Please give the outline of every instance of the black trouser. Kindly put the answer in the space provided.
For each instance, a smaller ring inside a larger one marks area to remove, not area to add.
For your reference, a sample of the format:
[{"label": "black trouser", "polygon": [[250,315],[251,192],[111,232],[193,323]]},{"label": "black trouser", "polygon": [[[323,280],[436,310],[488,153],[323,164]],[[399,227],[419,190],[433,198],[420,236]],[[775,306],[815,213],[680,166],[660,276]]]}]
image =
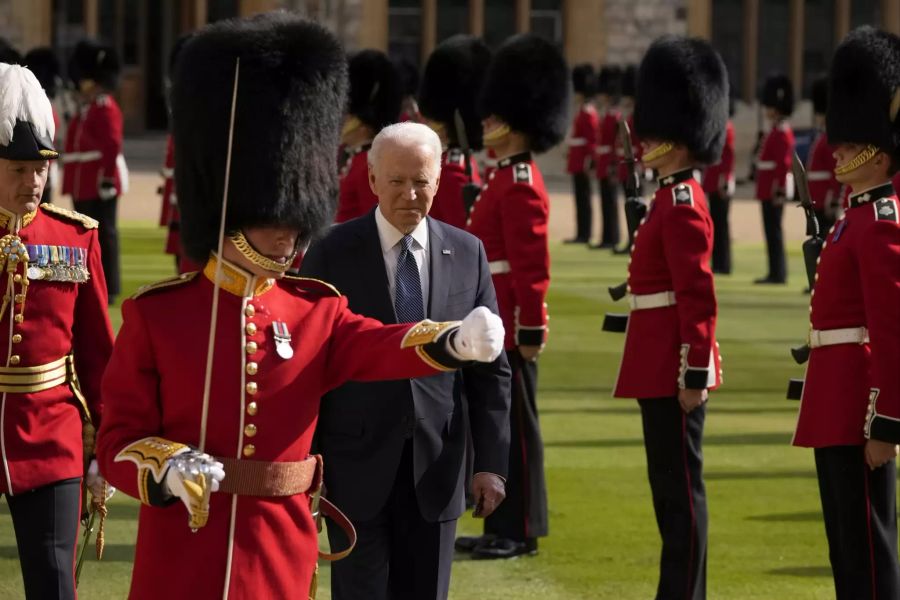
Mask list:
[{"label": "black trouser", "polygon": [[729,218],[731,196],[717,191],[709,194],[709,207],[714,229],[714,234],[712,254],[712,268],[714,272],[723,273],[731,273],[732,268],[731,255],[731,244]]},{"label": "black trouser", "polygon": [[784,282],[787,277],[787,270],[782,226],[783,216],[783,201],[773,199],[761,202],[763,222],[768,254],[768,272],[767,277],[775,281]]},{"label": "black trouser", "polygon": [[[428,522],[421,516],[414,486],[412,443],[411,438],[405,445],[391,494],[382,510],[372,520],[354,523],[358,537],[357,545],[348,557],[331,564],[331,592],[333,600],[445,600],[448,595],[457,521]],[[342,530],[329,521],[327,530],[332,548],[346,548],[347,542]]]},{"label": "black trouser", "polygon": [[590,175],[586,172],[572,174],[573,187],[576,215],[576,232],[575,239],[579,241],[588,242],[591,236],[593,214],[592,213]]},{"label": "black trouser", "polygon": [[81,494],[81,478],[75,478],[57,482],[34,490],[6,497],[13,523],[25,590],[25,597],[30,600],[67,600],[75,598],[74,565],[78,528]]},{"label": "black trouser", "polygon": [[75,210],[99,221],[98,236],[101,253],[101,259],[104,271],[109,301],[113,302],[120,291],[120,268],[119,239],[117,227],[117,211],[118,197],[107,200],[96,199],[88,200],[79,200],[74,202]]},{"label": "black trouser", "polygon": [[548,535],[547,491],[544,472],[543,445],[536,402],[537,378],[537,363],[524,360],[517,350],[507,351],[512,375],[510,420],[511,440],[505,499],[492,514],[485,519],[484,533],[519,541],[524,541]]},{"label": "black trouser", "polygon": [[648,472],[657,524],[662,540],[657,600],[698,600],[706,597],[706,574],[708,517],[705,489],[702,472],[702,439],[705,416],[705,405],[687,414],[683,412],[676,397],[638,400],[641,411]]},{"label": "black trouser", "polygon": [[900,597],[900,566],[898,562],[898,539],[896,497],[896,469],[894,460],[872,471],[865,462],[864,446],[837,446],[815,449],[816,467],[837,600],[895,600]]},{"label": "black trouser", "polygon": [[620,238],[617,191],[616,184],[611,177],[606,177],[599,179],[601,218],[601,235],[600,244],[604,246],[615,246],[619,244]]}]

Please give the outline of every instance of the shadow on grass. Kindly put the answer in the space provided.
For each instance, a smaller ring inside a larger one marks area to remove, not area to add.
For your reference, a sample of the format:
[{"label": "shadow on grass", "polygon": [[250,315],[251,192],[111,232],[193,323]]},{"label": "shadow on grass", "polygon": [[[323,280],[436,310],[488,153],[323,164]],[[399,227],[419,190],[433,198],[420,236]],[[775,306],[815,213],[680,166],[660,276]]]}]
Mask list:
[{"label": "shadow on grass", "polygon": [[753,521],[770,522],[815,522],[822,521],[822,513],[815,511],[807,512],[785,513],[779,513],[760,515],[754,515],[747,517],[747,520]]},{"label": "shadow on grass", "polygon": [[832,574],[831,568],[826,566],[799,566],[795,567],[783,567],[766,571],[766,574],[799,577],[826,577],[830,578]]},{"label": "shadow on grass", "polygon": [[[104,550],[102,562],[134,562],[135,548],[133,544],[112,544],[106,543]],[[5,559],[18,560],[18,551],[16,545],[0,545],[0,559]],[[96,557],[92,548],[89,548],[85,560],[87,562],[96,562]],[[80,536],[78,541],[79,545],[78,548],[80,551],[81,538]],[[93,546],[93,539],[91,544]]]},{"label": "shadow on grass", "polygon": [[[789,445],[792,434],[783,432],[754,433],[727,435],[710,435],[704,437],[703,446],[765,446],[772,445],[776,446]],[[633,447],[643,446],[642,438],[617,438],[615,439],[574,440],[558,440],[545,442],[545,447],[574,448],[600,448]]]},{"label": "shadow on grass", "polygon": [[[107,521],[137,521],[139,510],[139,504],[120,504],[117,503],[109,505],[109,509]],[[9,510],[8,506],[5,502],[0,504],[0,515],[9,514]]]},{"label": "shadow on grass", "polygon": [[758,480],[781,479],[812,479],[816,477],[814,471],[712,471],[704,473],[704,477],[707,481],[716,480]]},{"label": "shadow on grass", "polygon": [[[552,407],[539,409],[540,416],[570,414],[585,414],[630,415],[639,413],[639,408],[636,404],[620,407],[590,407],[586,408],[568,407]],[[797,407],[795,403],[781,407],[729,407],[721,405],[713,405],[708,408],[708,414],[736,414],[797,413]]]}]

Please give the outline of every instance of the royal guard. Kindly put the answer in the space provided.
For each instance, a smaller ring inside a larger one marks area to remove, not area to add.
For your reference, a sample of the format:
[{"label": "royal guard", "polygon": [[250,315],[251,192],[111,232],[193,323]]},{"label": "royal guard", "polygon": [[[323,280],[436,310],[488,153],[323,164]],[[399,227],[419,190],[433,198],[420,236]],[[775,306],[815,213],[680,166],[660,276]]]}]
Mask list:
[{"label": "royal guard", "polygon": [[[658,173],[658,188],[636,236],[628,277],[631,311],[627,317],[627,331],[623,358],[614,391],[615,398],[638,398],[642,419],[649,479],[657,523],[662,542],[657,598],[706,598],[707,531],[708,520],[701,451],[707,393],[721,383],[720,359],[716,337],[717,304],[710,264],[714,229],[703,189],[694,170],[719,160],[724,142],[728,110],[728,78],[722,59],[707,41],[666,35],[649,47],[639,70],[634,121],[637,134],[642,141],[644,164]],[[604,329],[615,330],[610,314]]]},{"label": "royal guard", "polygon": [[426,123],[439,135],[444,149],[439,184],[429,215],[454,226],[464,229],[469,209],[481,183],[476,162],[472,153],[482,149],[482,131],[476,103],[491,56],[490,51],[481,39],[467,35],[456,35],[437,46],[426,64],[420,93],[419,106]]},{"label": "royal guard", "polygon": [[575,237],[565,241],[569,243],[588,244],[591,238],[593,217],[592,210],[590,177],[599,129],[599,116],[593,102],[596,86],[596,77],[593,66],[588,63],[577,65],[572,69],[572,83],[578,109],[573,121],[570,134],[565,140],[568,147],[567,158],[567,172],[572,178],[575,204],[576,230]]},{"label": "royal guard", "polygon": [[33,74],[23,67],[0,64],[0,86],[5,100],[0,104],[0,120],[9,127],[0,128],[0,212],[3,300],[0,306],[0,327],[4,334],[0,358],[3,368],[0,377],[0,494],[5,495],[14,527],[27,599],[75,599],[75,551],[84,477],[98,504],[107,498],[105,482],[99,477],[93,456],[94,428],[101,424],[101,379],[112,348],[113,334],[106,308],[106,289],[95,220],[51,204],[39,204],[52,160],[59,157],[52,143],[55,127],[50,102]]},{"label": "royal guard", "polygon": [[[57,110],[53,105],[60,81],[60,64],[54,51],[48,47],[39,47],[31,50],[25,55],[23,63],[36,77],[50,100],[53,113],[53,119],[58,133],[61,123]],[[52,202],[53,188],[58,182],[59,176],[56,160],[50,164],[50,170],[47,183],[45,187],[42,202]],[[57,139],[52,140],[55,146]]]},{"label": "royal guard", "polygon": [[865,26],[850,33],[836,50],[830,70],[826,124],[828,141],[835,149],[837,180],[853,189],[847,209],[828,233],[816,270],[814,294],[811,300],[809,345],[811,349],[793,445],[813,449],[837,599],[900,598],[895,462],[900,433],[900,224],[897,194],[890,182],[900,163],[900,71],[900,37]]},{"label": "royal guard", "polygon": [[703,188],[708,200],[710,213],[713,220],[714,234],[712,257],[712,272],[719,274],[730,274],[732,270],[730,226],[729,218],[731,201],[735,190],[735,131],[732,119],[735,105],[734,98],[729,98],[729,118],[726,125],[724,146],[721,155],[716,163],[704,168],[702,180]]},{"label": "royal guard", "polygon": [[[621,112],[621,118],[626,120],[630,133],[630,139],[634,158],[637,162],[636,168],[629,166],[625,159],[625,151],[620,135],[616,136],[614,145],[617,165],[617,182],[627,195],[626,183],[630,176],[630,169],[635,168],[642,174],[644,170],[640,162],[642,153],[640,142],[634,129],[633,114],[636,93],[637,73],[637,66],[629,65],[622,71],[621,87],[621,99],[619,105]],[[633,231],[628,230],[629,237],[627,245],[613,249],[614,254],[628,254],[633,244]],[[641,176],[639,183],[644,180]],[[639,195],[642,190],[638,189]]]},{"label": "royal guard", "polygon": [[420,81],[419,70],[417,66],[407,58],[403,57],[394,60],[395,67],[399,74],[403,91],[403,95],[400,114],[398,118],[398,122],[404,122],[408,121],[417,122],[422,122],[422,117],[417,99],[419,93]]},{"label": "royal guard", "polygon": [[338,208],[335,222],[340,223],[364,215],[377,205],[377,198],[370,188],[368,178],[368,152],[373,138],[384,126],[398,121],[403,97],[401,76],[393,62],[381,51],[369,49],[354,53],[349,60],[349,97],[341,135],[342,157],[343,163],[340,167],[340,187]]},{"label": "royal guard", "polygon": [[548,535],[547,495],[543,462],[543,445],[539,426],[537,404],[537,360],[547,340],[547,314],[546,297],[550,282],[548,240],[549,198],[541,173],[532,154],[544,152],[563,140],[566,129],[566,112],[569,105],[569,73],[563,57],[553,45],[537,36],[528,34],[513,36],[498,49],[489,68],[481,100],[485,145],[495,150],[499,162],[473,206],[467,229],[483,241],[506,333],[505,347],[512,372],[511,411],[511,439],[516,440],[516,450],[510,452],[505,501],[484,522],[484,536],[457,539],[457,549],[472,552],[475,558],[506,558],[537,552],[538,538]]},{"label": "royal guard", "polygon": [[766,120],[771,123],[771,128],[762,141],[756,163],[756,198],[760,201],[766,242],[768,262],[768,272],[766,276],[755,280],[755,284],[785,284],[787,279],[787,267],[783,235],[783,212],[785,201],[793,199],[793,178],[791,172],[791,165],[795,147],[794,134],[787,120],[794,110],[794,96],[792,81],[784,75],[772,75],[765,81],[760,102],[764,108]]},{"label": "royal guard", "polygon": [[114,302],[120,290],[120,265],[117,214],[118,199],[127,189],[127,171],[122,153],[123,135],[122,112],[111,93],[117,88],[120,65],[113,47],[86,40],[77,44],[69,65],[68,73],[78,90],[79,108],[68,125],[62,161],[64,165],[63,193],[71,195],[76,209],[98,221],[98,231],[110,305]]},{"label": "royal guard", "polygon": [[841,185],[834,172],[835,166],[834,149],[830,144],[825,130],[827,105],[828,101],[827,77],[822,76],[812,82],[812,100],[817,134],[809,153],[807,164],[807,173],[810,195],[818,222],[822,231],[826,232],[830,230],[841,210]]},{"label": "royal guard", "polygon": [[619,244],[620,236],[617,191],[617,164],[615,151],[620,115],[617,105],[619,100],[621,80],[621,68],[614,66],[602,66],[598,77],[596,103],[599,114],[599,130],[594,165],[600,193],[601,234],[599,242],[591,247],[598,249],[613,249]]},{"label": "royal guard", "polygon": [[494,360],[502,350],[501,320],[481,306],[460,322],[385,325],[349,312],[346,299],[323,281],[283,277],[299,250],[333,220],[337,172],[328,157],[338,143],[341,115],[333,110],[345,102],[347,71],[345,54],[338,40],[323,27],[283,12],[211,24],[195,33],[182,49],[173,79],[172,107],[183,246],[191,259],[206,260],[204,270],[148,286],[123,304],[123,323],[103,383],[106,414],[98,438],[98,455],[112,482],[141,502],[130,598],[187,599],[307,598],[316,568],[318,534],[310,509],[322,478],[321,461],[309,454],[322,394],[350,380],[365,381],[425,376],[475,360]]}]

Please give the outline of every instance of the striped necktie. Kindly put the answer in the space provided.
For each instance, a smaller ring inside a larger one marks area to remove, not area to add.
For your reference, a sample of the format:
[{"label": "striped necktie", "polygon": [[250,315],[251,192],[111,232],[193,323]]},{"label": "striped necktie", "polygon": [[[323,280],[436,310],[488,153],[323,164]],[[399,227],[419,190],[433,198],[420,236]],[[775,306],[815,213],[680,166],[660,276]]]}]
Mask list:
[{"label": "striped necktie", "polygon": [[405,235],[400,242],[400,251],[397,261],[395,281],[395,310],[399,323],[420,321],[424,319],[423,297],[419,269],[412,251],[413,239],[411,235]]}]

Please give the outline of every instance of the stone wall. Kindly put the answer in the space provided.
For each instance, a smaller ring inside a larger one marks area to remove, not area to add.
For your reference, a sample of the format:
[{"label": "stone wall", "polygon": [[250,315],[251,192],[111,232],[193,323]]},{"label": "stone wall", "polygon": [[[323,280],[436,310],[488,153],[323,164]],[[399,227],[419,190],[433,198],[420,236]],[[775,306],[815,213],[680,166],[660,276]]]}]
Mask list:
[{"label": "stone wall", "polygon": [[605,0],[605,24],[607,45],[605,62],[615,64],[637,64],[651,42],[658,37],[665,34],[687,34],[687,15],[686,0]]}]

